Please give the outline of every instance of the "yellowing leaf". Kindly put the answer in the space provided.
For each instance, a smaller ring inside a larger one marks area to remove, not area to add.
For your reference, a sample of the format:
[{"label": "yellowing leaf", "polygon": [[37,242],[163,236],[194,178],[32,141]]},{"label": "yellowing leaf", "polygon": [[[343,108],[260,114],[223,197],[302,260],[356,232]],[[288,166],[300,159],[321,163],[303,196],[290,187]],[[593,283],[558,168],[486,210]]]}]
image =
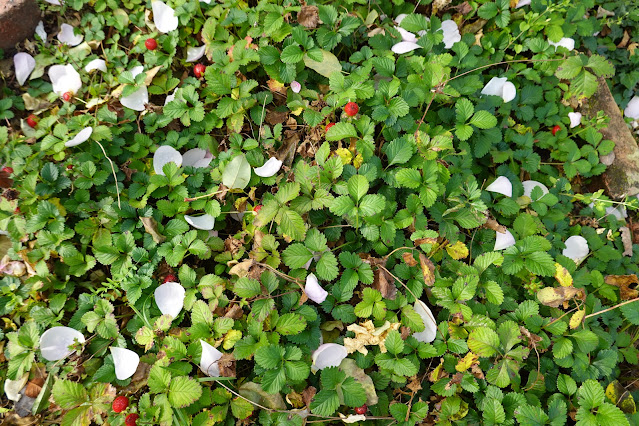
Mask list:
[{"label": "yellowing leaf", "polygon": [[362,155],[360,154],[356,154],[358,155],[354,158],[353,163],[354,167],[358,169],[362,165],[364,161]]},{"label": "yellowing leaf", "polygon": [[474,363],[478,363],[478,361],[479,357],[475,354],[471,352],[468,352],[465,357],[460,360],[459,361],[455,367],[455,368],[458,372],[462,372],[468,370]]},{"label": "yellowing leaf", "polygon": [[573,281],[572,277],[566,268],[559,264],[560,263],[555,263],[556,269],[555,277],[561,286],[565,287],[572,286]]},{"label": "yellowing leaf", "polygon": [[458,240],[455,244],[447,246],[446,250],[453,259],[458,260],[465,258],[469,255],[469,250],[464,243]]},{"label": "yellowing leaf", "polygon": [[639,278],[634,274],[629,275],[609,275],[605,277],[605,283],[611,285],[618,287],[620,291],[621,300],[630,300],[639,297],[639,291],[630,287],[639,284]]},{"label": "yellowing leaf", "polygon": [[235,344],[238,341],[242,338],[242,332],[238,330],[231,330],[225,335],[224,339],[223,348],[227,350],[232,349]]},{"label": "yellowing leaf", "polygon": [[431,286],[435,283],[435,278],[434,273],[435,267],[431,260],[423,254],[421,252],[419,255],[420,263],[426,286]]},{"label": "yellowing leaf", "polygon": [[585,294],[583,289],[579,289],[569,286],[571,287],[560,287],[556,288],[552,287],[546,287],[538,291],[537,296],[538,300],[544,305],[552,307],[558,307],[573,298],[578,297],[582,300],[585,300]]},{"label": "yellowing leaf", "polygon": [[345,165],[350,164],[353,158],[352,154],[348,149],[344,148],[339,148],[335,150],[335,152],[341,159],[343,164]]},{"label": "yellowing leaf", "polygon": [[611,402],[621,409],[624,413],[628,414],[632,414],[636,413],[636,405],[633,397],[631,393],[624,388],[616,379],[608,385],[606,389],[605,394],[609,401]]},{"label": "yellowing leaf", "polygon": [[570,329],[574,329],[578,327],[582,322],[585,316],[585,309],[581,310],[579,310],[573,314],[571,318],[569,323]]}]

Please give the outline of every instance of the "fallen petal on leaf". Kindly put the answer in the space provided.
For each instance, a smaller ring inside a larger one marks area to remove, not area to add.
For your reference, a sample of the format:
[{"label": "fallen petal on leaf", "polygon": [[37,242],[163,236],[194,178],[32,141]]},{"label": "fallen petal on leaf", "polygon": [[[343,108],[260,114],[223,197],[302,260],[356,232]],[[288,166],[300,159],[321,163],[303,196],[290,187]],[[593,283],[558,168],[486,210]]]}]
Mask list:
[{"label": "fallen petal on leaf", "polygon": [[218,350],[214,347],[206,342],[200,339],[202,350],[201,360],[199,366],[202,372],[211,377],[220,377],[220,371],[219,367],[218,362],[223,355],[223,353]]},{"label": "fallen petal on leaf", "polygon": [[413,42],[402,41],[402,42],[396,44],[392,46],[391,50],[395,53],[398,54],[402,54],[421,48],[417,43]]},{"label": "fallen petal on leaf", "polygon": [[624,111],[624,115],[635,120],[639,119],[639,96],[634,96],[627,105]]},{"label": "fallen petal on leaf", "polygon": [[346,348],[341,345],[333,343],[327,343],[319,346],[312,354],[312,366],[314,371],[321,370],[328,367],[338,367],[342,361],[342,360],[346,358],[348,354]]},{"label": "fallen petal on leaf", "polygon": [[107,72],[106,64],[105,60],[101,59],[94,59],[85,66],[85,70],[86,72],[90,72],[94,70],[99,70],[103,72]]},{"label": "fallen petal on leaf", "polygon": [[212,154],[208,151],[203,149],[197,148],[186,151],[182,157],[182,166],[190,166],[198,168],[201,167],[205,167],[209,165],[213,158]]},{"label": "fallen petal on leaf", "polygon": [[35,29],[35,34],[39,36],[42,41],[46,44],[47,40],[47,34],[44,28],[44,24],[43,21],[39,21],[39,22]]},{"label": "fallen petal on leaf", "polygon": [[61,25],[61,29],[57,36],[59,41],[70,46],[76,46],[80,44],[83,40],[83,36],[74,34],[74,27],[65,23]]},{"label": "fallen petal on leaf", "polygon": [[35,69],[36,63],[35,59],[27,53],[21,52],[15,54],[13,58],[16,78],[21,87],[26,81],[34,69]]},{"label": "fallen petal on leaf", "polygon": [[547,194],[549,191],[547,187],[543,184],[537,181],[531,180],[527,180],[523,182],[522,183],[524,190],[524,195],[530,198],[534,188],[539,187],[541,190],[543,195]]},{"label": "fallen petal on leaf", "polygon": [[20,392],[26,385],[28,380],[29,374],[25,373],[22,377],[16,380],[11,380],[7,378],[4,384],[4,390],[6,395],[9,400],[16,402],[20,400],[21,396]]},{"label": "fallen petal on leaf", "polygon": [[512,184],[509,179],[504,176],[500,176],[492,183],[486,188],[487,191],[499,193],[504,195],[508,197],[512,197]]},{"label": "fallen petal on leaf", "polygon": [[200,59],[204,54],[206,49],[206,45],[202,45],[204,46],[196,47],[188,47],[187,50],[187,57],[186,62],[194,62]]},{"label": "fallen petal on leaf", "polygon": [[562,252],[563,255],[574,260],[576,263],[580,263],[589,253],[589,249],[587,241],[584,237],[578,236],[572,236],[567,239],[565,243],[566,247]]},{"label": "fallen petal on leaf", "polygon": [[507,77],[493,77],[485,86],[482,90],[480,94],[487,95],[498,96],[502,96],[504,86],[507,81]]},{"label": "fallen petal on leaf", "polygon": [[263,166],[254,169],[254,171],[258,176],[263,177],[271,177],[277,173],[281,168],[283,162],[272,156]]},{"label": "fallen petal on leaf", "polygon": [[66,65],[54,65],[49,68],[48,74],[51,81],[52,82],[53,92],[60,96],[67,92],[76,93],[80,90],[82,83],[81,78],[79,74],[72,65],[68,64]]},{"label": "fallen petal on leaf", "polygon": [[77,341],[80,343],[84,343],[85,339],[81,332],[70,327],[56,326],[58,327],[53,327],[44,332],[40,338],[40,348],[43,358],[49,361],[56,361],[64,358],[74,352],[68,348]]},{"label": "fallen petal on leaf", "polygon": [[295,81],[294,81],[292,82],[291,83],[291,90],[295,93],[299,93],[301,90],[301,85],[299,82]]},{"label": "fallen petal on leaf", "polygon": [[515,245],[515,240],[513,236],[507,229],[505,233],[496,232],[496,239],[494,249],[495,251],[502,250],[511,246]]},{"label": "fallen petal on leaf", "polygon": [[414,34],[408,31],[407,31],[400,27],[395,27],[395,28],[400,34],[402,38],[402,41],[407,42],[416,43],[418,39]]},{"label": "fallen petal on leaf", "polygon": [[79,132],[71,139],[65,143],[66,148],[67,147],[71,147],[79,145],[83,143],[90,138],[91,135],[93,131],[93,127],[86,127]]},{"label": "fallen petal on leaf", "polygon": [[175,15],[174,9],[170,7],[160,0],[155,0],[152,4],[153,17],[154,23],[158,31],[162,33],[167,33],[174,30],[178,28],[178,19]]},{"label": "fallen petal on leaf", "polygon": [[145,111],[145,106],[148,102],[148,90],[146,86],[141,87],[130,95],[122,97],[119,102],[124,106],[130,109],[137,111]]},{"label": "fallen petal on leaf", "polygon": [[193,216],[185,215],[185,220],[192,226],[197,229],[204,230],[212,230],[214,226],[215,222],[215,218],[213,216],[206,214],[199,216]]},{"label": "fallen petal on leaf", "polygon": [[183,307],[185,295],[185,288],[178,283],[174,282],[168,282],[158,286],[154,293],[156,303],[158,307],[163,315],[169,315],[174,318],[178,316]]},{"label": "fallen petal on leaf", "polygon": [[312,273],[307,276],[306,281],[305,289],[304,290],[308,298],[314,302],[319,304],[325,301],[328,295],[328,292],[322,288],[318,281],[317,277]]},{"label": "fallen petal on leaf", "polygon": [[413,333],[413,337],[420,342],[429,343],[435,340],[437,331],[437,325],[434,317],[431,311],[427,305],[421,300],[417,300],[414,305],[414,309],[421,317],[425,327],[424,331]]},{"label": "fallen petal on leaf", "polygon": [[153,158],[153,165],[155,173],[159,175],[164,175],[163,168],[165,164],[172,162],[176,164],[179,168],[182,165],[183,159],[182,155],[176,150],[173,147],[166,145],[159,147],[156,151]]},{"label": "fallen petal on leaf", "polygon": [[574,50],[575,44],[575,40],[571,38],[568,38],[564,37],[558,42],[553,42],[549,41],[549,44],[555,47],[555,51],[559,47],[563,47],[570,51]]},{"label": "fallen petal on leaf", "polygon": [[116,378],[119,380],[125,380],[133,376],[139,364],[140,358],[137,353],[128,349],[116,347],[110,347],[110,351],[112,355],[115,368]]},{"label": "fallen petal on leaf", "polygon": [[570,120],[570,128],[578,127],[581,123],[582,118],[582,114],[579,112],[571,112],[567,114]]},{"label": "fallen petal on leaf", "polygon": [[441,28],[443,32],[444,36],[444,47],[448,49],[452,48],[455,43],[461,41],[461,35],[458,27],[455,21],[451,20],[446,20],[441,23]]}]

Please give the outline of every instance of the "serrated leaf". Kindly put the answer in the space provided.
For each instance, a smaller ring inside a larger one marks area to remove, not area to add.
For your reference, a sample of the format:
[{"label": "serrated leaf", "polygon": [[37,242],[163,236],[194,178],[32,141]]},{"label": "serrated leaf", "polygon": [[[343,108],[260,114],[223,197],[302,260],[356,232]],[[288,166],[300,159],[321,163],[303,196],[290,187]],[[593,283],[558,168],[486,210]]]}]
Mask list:
[{"label": "serrated leaf", "polygon": [[244,154],[240,154],[234,158],[225,168],[222,175],[222,183],[227,187],[231,189],[243,189],[247,186],[251,176],[251,168]]},{"label": "serrated leaf", "polygon": [[202,394],[202,388],[200,384],[192,378],[184,376],[173,377],[170,383],[168,397],[169,401],[173,407],[180,408],[187,407],[199,399]]},{"label": "serrated leaf", "polygon": [[350,123],[343,122],[339,122],[334,125],[330,128],[326,134],[326,141],[336,141],[344,139],[353,137],[357,137],[357,132],[354,126]]}]

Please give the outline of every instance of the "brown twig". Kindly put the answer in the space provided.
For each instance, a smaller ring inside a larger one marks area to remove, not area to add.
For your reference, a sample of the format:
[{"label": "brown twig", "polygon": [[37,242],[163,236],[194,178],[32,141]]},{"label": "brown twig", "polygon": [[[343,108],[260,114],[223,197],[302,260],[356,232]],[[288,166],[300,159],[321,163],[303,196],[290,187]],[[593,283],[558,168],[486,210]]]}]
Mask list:
[{"label": "brown twig", "polygon": [[639,297],[638,297],[618,304],[614,306],[598,312],[587,315],[584,319],[587,319],[615,309],[624,305],[629,304],[633,302],[639,301]]}]

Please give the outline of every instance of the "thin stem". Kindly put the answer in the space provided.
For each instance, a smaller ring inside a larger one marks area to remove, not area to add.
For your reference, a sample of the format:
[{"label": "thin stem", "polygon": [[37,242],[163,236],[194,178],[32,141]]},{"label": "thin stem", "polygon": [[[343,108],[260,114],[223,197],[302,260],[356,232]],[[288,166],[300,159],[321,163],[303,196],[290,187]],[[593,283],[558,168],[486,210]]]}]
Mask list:
[{"label": "thin stem", "polygon": [[120,194],[119,189],[117,177],[114,167],[113,161],[110,159],[105,150],[102,144],[96,140],[95,142],[99,145],[106,159],[109,161],[113,175],[115,182],[117,196],[118,202],[118,208],[121,208]]},{"label": "thin stem", "polygon": [[184,201],[187,202],[193,201],[204,198],[210,197],[218,194],[224,192],[224,190],[219,190],[214,192],[200,196],[195,197],[191,198],[184,198]]},{"label": "thin stem", "polygon": [[608,312],[617,308],[634,302],[639,301],[639,297],[618,304],[614,306],[598,312],[587,315],[585,318],[586,319]]}]

